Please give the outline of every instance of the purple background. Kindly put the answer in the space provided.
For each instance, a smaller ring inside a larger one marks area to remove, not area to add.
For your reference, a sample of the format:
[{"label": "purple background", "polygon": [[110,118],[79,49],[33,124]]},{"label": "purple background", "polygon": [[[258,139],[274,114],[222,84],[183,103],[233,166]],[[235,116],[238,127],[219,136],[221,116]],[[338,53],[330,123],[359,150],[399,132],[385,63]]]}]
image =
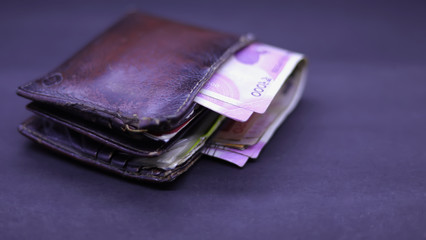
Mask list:
[{"label": "purple background", "polygon": [[[0,147],[0,239],[59,239],[63,238],[144,239],[233,239],[244,236],[255,239],[366,239],[426,239],[426,7],[419,1],[363,1],[261,1],[257,2],[201,1],[95,1],[80,1],[13,1],[0,3],[0,103],[2,116]],[[204,158],[174,184],[160,187],[136,184],[102,173],[46,151],[18,134],[16,130],[18,123],[31,114],[23,108],[28,101],[15,96],[16,87],[51,70],[125,13],[137,9],[170,18],[235,33],[254,32],[261,41],[307,54],[310,61],[309,82],[302,101],[292,116],[283,125],[257,160],[240,169],[211,158]]]}]

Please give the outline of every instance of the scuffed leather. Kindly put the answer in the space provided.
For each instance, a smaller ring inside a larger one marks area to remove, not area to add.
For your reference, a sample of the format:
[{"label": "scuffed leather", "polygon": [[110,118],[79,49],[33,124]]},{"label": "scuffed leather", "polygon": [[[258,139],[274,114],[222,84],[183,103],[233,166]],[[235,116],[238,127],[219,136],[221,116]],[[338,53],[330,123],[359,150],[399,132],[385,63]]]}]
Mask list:
[{"label": "scuffed leather", "polygon": [[171,146],[193,126],[206,115],[208,110],[200,106],[198,110],[195,114],[196,118],[176,136],[166,143],[162,141],[156,141],[146,136],[142,133],[132,133],[120,131],[101,126],[93,122],[85,121],[77,116],[73,116],[72,114],[57,107],[45,105],[37,102],[33,102],[27,105],[27,109],[39,116],[50,120],[59,124],[63,125],[72,130],[110,147],[131,155],[143,157],[151,157],[158,156],[169,149],[170,145]]},{"label": "scuffed leather", "polygon": [[139,13],[131,13],[107,30],[60,66],[41,78],[19,87],[17,93],[32,100],[62,106],[74,111],[78,115],[87,119],[96,118],[99,124],[109,125],[117,129],[135,131],[146,128],[154,128],[164,131],[174,128],[179,125],[185,114],[189,113],[194,106],[193,100],[200,89],[218,67],[234,52],[243,47],[253,40],[250,35],[241,37],[209,30]]},{"label": "scuffed leather", "polygon": [[49,119],[34,116],[28,119],[19,126],[19,131],[24,135],[36,142],[41,144],[55,151],[66,155],[82,162],[121,176],[130,179],[143,181],[164,182],[168,182],[172,181],[190,168],[200,156],[200,151],[193,155],[192,158],[173,169],[166,170],[152,167],[144,167],[139,164],[134,164],[131,160],[136,157],[119,151],[113,148],[109,147],[86,136],[76,132],[63,125],[57,123]]},{"label": "scuffed leather", "polygon": [[29,138],[49,148],[96,167],[133,179],[153,181],[171,181],[188,169],[200,156],[200,150],[194,152],[190,159],[168,170],[147,166],[137,161],[138,157],[150,157],[161,156],[179,138],[197,127],[197,121],[192,122],[177,136],[167,144],[149,139],[144,135],[145,131],[160,133],[174,129],[194,116],[200,122],[204,121],[203,115],[209,111],[193,102],[197,93],[224,61],[234,53],[254,40],[250,34],[241,37],[179,23],[139,13],[131,13],[107,30],[61,65],[41,78],[19,87],[16,93],[34,101],[27,107],[37,115],[30,118],[19,126],[19,131]]}]

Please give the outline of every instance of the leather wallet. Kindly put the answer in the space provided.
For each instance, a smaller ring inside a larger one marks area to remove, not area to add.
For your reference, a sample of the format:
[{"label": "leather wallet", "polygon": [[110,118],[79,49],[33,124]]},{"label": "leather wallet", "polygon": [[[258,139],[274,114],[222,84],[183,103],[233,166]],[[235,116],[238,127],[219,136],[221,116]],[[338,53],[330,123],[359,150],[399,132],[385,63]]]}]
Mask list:
[{"label": "leather wallet", "polygon": [[[140,13],[131,13],[101,34],[61,65],[46,75],[19,87],[17,94],[33,101],[26,107],[36,114],[19,125],[19,131],[25,136],[47,147],[80,161],[131,179],[144,180],[160,182],[171,181],[184,172],[200,157],[202,148],[220,124],[221,116],[193,102],[198,92],[222,63],[234,53],[253,41],[252,35],[237,36],[180,23]],[[172,133],[172,138],[168,141],[159,141],[154,137]]]}]

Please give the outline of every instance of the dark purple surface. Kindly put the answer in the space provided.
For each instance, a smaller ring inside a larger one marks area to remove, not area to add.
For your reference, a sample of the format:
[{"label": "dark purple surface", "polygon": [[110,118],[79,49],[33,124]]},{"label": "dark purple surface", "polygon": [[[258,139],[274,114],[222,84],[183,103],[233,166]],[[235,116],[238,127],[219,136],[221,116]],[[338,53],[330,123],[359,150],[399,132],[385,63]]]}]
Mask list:
[{"label": "dark purple surface", "polygon": [[[425,239],[426,235],[426,24],[425,4],[418,1],[350,3],[346,1],[311,2],[261,1],[257,2],[199,1],[161,1],[146,3],[135,1],[100,1],[88,3],[81,1],[0,3],[0,100],[2,116],[1,128],[0,195],[0,239],[60,239],[64,238],[141,239],[235,239],[243,237],[257,239],[366,239]],[[234,33],[253,32],[264,42],[306,53],[310,60],[309,82],[300,106],[279,130],[258,160],[251,162],[242,170],[206,157],[173,185],[160,187],[140,185],[101,173],[44,150],[18,134],[16,130],[17,124],[31,114],[23,108],[27,102],[13,93],[18,85],[38,77],[55,67],[126,12],[134,9],[139,9],[166,17]]]}]

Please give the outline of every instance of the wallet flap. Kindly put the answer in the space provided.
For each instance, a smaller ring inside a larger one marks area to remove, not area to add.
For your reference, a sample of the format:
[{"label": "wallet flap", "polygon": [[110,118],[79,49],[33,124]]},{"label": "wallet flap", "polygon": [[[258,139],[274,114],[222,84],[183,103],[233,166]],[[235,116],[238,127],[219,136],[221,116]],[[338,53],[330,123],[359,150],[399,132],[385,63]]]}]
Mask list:
[{"label": "wallet flap", "polygon": [[253,41],[253,37],[249,35],[241,37],[209,30],[139,13],[132,13],[110,28],[57,68],[43,77],[18,88],[18,94],[30,99],[69,108],[81,115],[88,114],[91,118],[98,117],[101,124],[107,123],[124,130],[137,131],[154,126],[159,129],[167,130],[176,126],[181,118],[190,112],[194,105],[193,100],[203,85],[220,65],[233,53]]}]

